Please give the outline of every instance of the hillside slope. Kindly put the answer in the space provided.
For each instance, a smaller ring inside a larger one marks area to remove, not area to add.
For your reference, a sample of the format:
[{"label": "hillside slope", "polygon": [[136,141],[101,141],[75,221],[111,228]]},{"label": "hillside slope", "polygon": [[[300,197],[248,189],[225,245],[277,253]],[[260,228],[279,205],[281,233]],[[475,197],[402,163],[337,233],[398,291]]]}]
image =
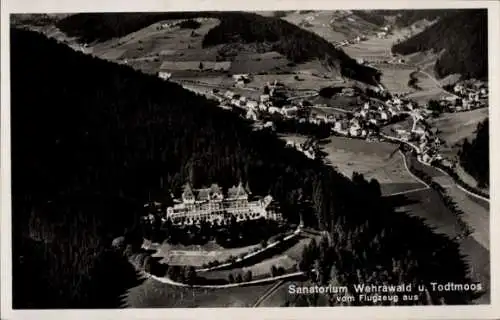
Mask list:
[{"label": "hillside slope", "polygon": [[164,13],[160,14],[140,13],[79,14],[62,19],[57,25],[61,30],[70,36],[77,36],[84,42],[104,41],[114,37],[122,37],[130,33],[162,20],[193,18],[200,17],[220,19],[220,24],[209,32],[203,40],[204,46],[207,47],[218,44],[231,43],[263,43],[269,45],[270,51],[276,51],[284,55],[290,60],[297,63],[318,59],[333,71],[346,77],[373,84],[381,77],[375,69],[360,65],[341,50],[336,48],[331,43],[311,32],[302,29],[277,17],[267,17],[257,14],[246,12],[184,12],[182,13]]},{"label": "hillside slope", "polygon": [[[326,255],[331,258],[320,261],[326,280],[334,267],[337,282],[343,285],[362,282],[380,284],[391,278],[410,283],[449,282],[466,283],[466,265],[459,253],[457,243],[432,232],[422,221],[394,211],[388,202],[380,196],[380,185],[375,181],[366,181],[361,175],[354,175],[351,181],[320,161],[313,161],[291,148],[272,133],[252,131],[250,125],[232,113],[217,108],[213,103],[174,84],[136,72],[129,67],[117,65],[85,55],[33,32],[11,30],[11,93],[13,232],[13,299],[15,308],[116,308],[124,289],[140,281],[121,255],[116,255],[108,249],[113,238],[124,234],[134,246],[140,246],[142,235],[137,224],[141,205],[150,198],[168,202],[170,191],[177,192],[186,180],[191,180],[196,187],[216,182],[226,188],[242,180],[248,184],[255,195],[270,193],[279,201],[283,215],[291,222],[297,222],[302,214],[307,225],[330,231],[333,242]],[[467,303],[471,298],[468,294],[444,293],[446,303]],[[440,301],[436,292],[431,301]],[[37,51],[37,60],[31,56]]]},{"label": "hillside slope", "polygon": [[450,74],[458,73],[467,78],[486,78],[488,75],[488,52],[487,43],[488,39],[487,28],[487,9],[466,9],[446,16],[422,32],[406,40],[394,45],[392,49],[394,52],[405,55],[417,52],[432,50],[437,53],[442,52],[435,65],[434,70],[439,77],[444,77]]},{"label": "hillside slope", "polygon": [[490,178],[489,149],[489,120],[487,119],[480,123],[479,122],[476,132],[476,137],[470,141],[467,138],[462,145],[462,149],[459,154],[460,159],[460,163],[465,170],[477,180],[479,188],[488,187]]}]

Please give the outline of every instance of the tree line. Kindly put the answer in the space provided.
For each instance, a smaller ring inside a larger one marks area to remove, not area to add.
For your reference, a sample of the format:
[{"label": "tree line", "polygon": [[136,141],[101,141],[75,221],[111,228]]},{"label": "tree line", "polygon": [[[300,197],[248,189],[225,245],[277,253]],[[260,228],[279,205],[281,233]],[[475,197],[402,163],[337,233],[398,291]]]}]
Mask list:
[{"label": "tree line", "polygon": [[489,120],[488,118],[477,125],[476,136],[472,141],[465,139],[462,145],[462,147],[459,153],[459,158],[460,164],[464,169],[466,171],[477,180],[479,188],[487,188],[489,185],[490,172],[489,167]]}]

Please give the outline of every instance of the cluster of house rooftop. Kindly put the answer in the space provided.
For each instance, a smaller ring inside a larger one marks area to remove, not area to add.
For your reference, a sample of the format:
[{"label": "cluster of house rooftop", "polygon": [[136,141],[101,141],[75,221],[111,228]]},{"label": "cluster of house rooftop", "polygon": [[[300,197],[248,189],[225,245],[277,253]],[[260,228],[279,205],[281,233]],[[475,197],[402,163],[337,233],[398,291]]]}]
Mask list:
[{"label": "cluster of house rooftop", "polygon": [[[203,221],[212,223],[217,222],[221,224],[227,221],[233,217],[238,221],[260,219],[281,220],[282,216],[273,200],[272,196],[268,195],[264,197],[253,197],[250,199],[251,192],[241,183],[228,189],[226,195],[218,184],[212,184],[209,188],[194,189],[189,182],[184,185],[183,192],[180,199],[174,199],[174,205],[167,208],[164,216],[163,221],[170,219],[174,225],[195,225],[199,224]],[[152,222],[155,217],[151,214],[144,218]]]},{"label": "cluster of house rooftop", "polygon": [[467,111],[487,106],[488,96],[488,91],[486,83],[482,81],[471,79],[473,80],[469,80],[458,82],[453,88],[453,92],[456,96],[449,96],[444,98],[440,100],[440,105],[447,108],[452,112],[456,112]]}]

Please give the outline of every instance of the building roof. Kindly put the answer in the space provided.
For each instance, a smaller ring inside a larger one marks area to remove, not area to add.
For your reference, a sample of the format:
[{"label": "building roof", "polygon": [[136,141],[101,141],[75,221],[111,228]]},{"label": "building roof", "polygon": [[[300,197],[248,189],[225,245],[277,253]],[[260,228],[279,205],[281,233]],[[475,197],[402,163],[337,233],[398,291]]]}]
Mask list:
[{"label": "building roof", "polygon": [[191,187],[189,183],[187,183],[184,185],[182,197],[185,198],[190,198],[194,197],[194,195]]},{"label": "building roof", "polygon": [[197,195],[196,200],[199,201],[205,201],[210,199],[210,193],[211,189],[209,188],[202,188],[204,189],[199,189]]},{"label": "building roof", "polygon": [[241,182],[237,185],[239,186],[234,186],[228,189],[228,197],[231,198],[246,197],[248,194],[243,186],[242,182]]}]

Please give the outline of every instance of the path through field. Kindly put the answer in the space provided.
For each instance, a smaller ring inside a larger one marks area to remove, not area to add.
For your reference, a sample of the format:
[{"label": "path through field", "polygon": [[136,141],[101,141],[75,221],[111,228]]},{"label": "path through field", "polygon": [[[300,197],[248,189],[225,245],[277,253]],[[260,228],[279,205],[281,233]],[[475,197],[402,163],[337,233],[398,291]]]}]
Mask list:
[{"label": "path through field", "polygon": [[277,282],[270,288],[254,303],[253,307],[257,307],[266,299],[270,296],[286,281],[283,280],[281,280]]}]

